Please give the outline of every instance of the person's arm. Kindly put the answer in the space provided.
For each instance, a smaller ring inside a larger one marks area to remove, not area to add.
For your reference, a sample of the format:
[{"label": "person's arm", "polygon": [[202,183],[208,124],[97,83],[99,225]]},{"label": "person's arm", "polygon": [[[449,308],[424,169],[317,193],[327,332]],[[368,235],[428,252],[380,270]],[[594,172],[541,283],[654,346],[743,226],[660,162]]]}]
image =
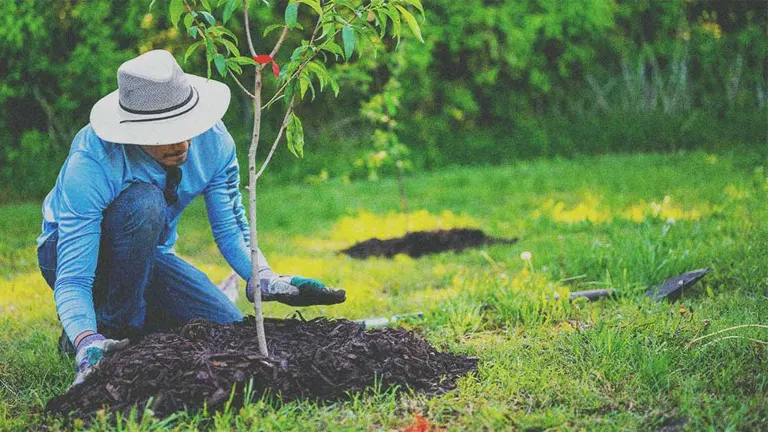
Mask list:
[{"label": "person's arm", "polygon": [[103,213],[116,194],[107,174],[99,163],[83,152],[75,152],[68,159],[66,170],[60,181],[60,208],[58,224],[57,277],[54,289],[54,296],[60,320],[70,340],[75,343],[91,332],[97,332],[92,289],[97,265]]},{"label": "person's arm", "polygon": [[288,275],[279,276],[272,271],[261,251],[257,250],[259,257],[259,278],[253,278],[249,243],[250,233],[239,189],[239,172],[233,140],[221,123],[214,127],[219,129],[223,138],[221,145],[225,156],[225,163],[213,178],[204,192],[207,210],[214,237],[219,248],[227,261],[240,276],[247,281],[246,292],[249,301],[253,301],[257,291],[263,301],[278,301],[292,306],[327,305],[341,303],[346,299],[344,290],[330,288],[318,280]]},{"label": "person's arm", "polygon": [[[208,216],[215,241],[223,256],[230,265],[244,280],[248,281],[252,275],[252,268],[250,252],[250,230],[239,188],[239,171],[234,142],[231,136],[221,123],[214,126],[222,142],[215,144],[220,146],[223,155],[219,168],[203,192]],[[258,250],[260,267],[259,272],[261,279],[270,279],[275,276],[262,252]]]}]

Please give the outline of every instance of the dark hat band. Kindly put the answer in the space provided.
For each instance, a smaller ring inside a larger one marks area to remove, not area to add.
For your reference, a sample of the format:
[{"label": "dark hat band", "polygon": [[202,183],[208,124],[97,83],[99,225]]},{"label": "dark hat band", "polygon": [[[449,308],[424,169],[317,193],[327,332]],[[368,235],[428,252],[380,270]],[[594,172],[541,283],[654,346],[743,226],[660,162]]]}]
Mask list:
[{"label": "dark hat band", "polygon": [[[129,113],[139,115],[151,115],[167,113],[177,110],[188,104],[197,93],[196,89],[190,85],[190,93],[185,101],[177,105],[168,108],[157,110],[134,110],[127,108],[120,102],[119,103],[120,108]],[[188,108],[180,112],[168,116],[136,119],[129,119],[120,121],[120,124],[125,123],[132,123],[156,121],[164,120],[180,116],[190,111],[196,107],[200,99],[198,94],[198,96],[192,105]]]}]

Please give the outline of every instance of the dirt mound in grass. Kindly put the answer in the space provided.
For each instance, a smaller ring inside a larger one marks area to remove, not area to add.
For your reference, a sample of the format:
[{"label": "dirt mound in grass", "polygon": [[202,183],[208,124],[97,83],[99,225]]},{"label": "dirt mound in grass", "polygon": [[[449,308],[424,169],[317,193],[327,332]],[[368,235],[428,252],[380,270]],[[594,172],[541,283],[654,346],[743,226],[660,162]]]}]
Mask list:
[{"label": "dirt mound in grass", "polygon": [[383,390],[396,386],[438,394],[454,387],[456,379],[476,369],[477,359],[438,352],[420,336],[403,329],[384,328],[365,331],[352,321],[318,318],[311,321],[264,319],[270,358],[263,358],[258,351],[254,318],[249,317],[242,323],[222,325],[201,321],[194,321],[172,332],[152,334],[136,344],[105,359],[98,370],[83,384],[48,402],[45,410],[56,415],[73,413],[72,418],[89,418],[102,408],[109,412],[128,412],[134,405],[140,413],[152,397],[150,407],[156,416],[165,416],[180,410],[199,410],[206,402],[209,409],[221,408],[229,399],[231,391],[235,385],[235,404],[241,404],[246,383],[252,378],[254,391],[257,396],[268,390],[287,401],[298,398],[318,400],[337,400],[370,387],[377,381]]},{"label": "dirt mound in grass", "polygon": [[340,252],[354,258],[363,259],[372,256],[382,256],[390,258],[397,254],[406,254],[415,258],[429,254],[447,251],[460,251],[482,245],[501,244],[516,244],[517,239],[504,239],[488,237],[481,229],[451,229],[449,230],[441,230],[412,232],[398,238],[383,240],[375,238],[362,241]]}]

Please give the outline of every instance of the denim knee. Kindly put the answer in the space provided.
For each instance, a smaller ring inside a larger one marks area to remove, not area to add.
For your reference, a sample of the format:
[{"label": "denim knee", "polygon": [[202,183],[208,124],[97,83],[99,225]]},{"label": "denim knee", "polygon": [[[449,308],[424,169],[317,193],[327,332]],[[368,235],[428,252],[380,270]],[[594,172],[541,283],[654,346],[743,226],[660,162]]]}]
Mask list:
[{"label": "denim knee", "polygon": [[166,223],[167,206],[161,190],[152,184],[136,183],[126,189],[112,202],[106,211],[104,221],[108,232],[132,232],[138,230],[142,231],[152,236],[158,236]]}]

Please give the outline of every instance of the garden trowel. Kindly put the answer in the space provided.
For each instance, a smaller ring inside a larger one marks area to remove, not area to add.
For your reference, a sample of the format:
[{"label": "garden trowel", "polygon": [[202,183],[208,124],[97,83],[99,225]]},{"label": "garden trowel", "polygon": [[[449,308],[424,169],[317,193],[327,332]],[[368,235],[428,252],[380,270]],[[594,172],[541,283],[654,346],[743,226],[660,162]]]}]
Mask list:
[{"label": "garden trowel", "polygon": [[652,298],[656,301],[660,301],[666,298],[671,302],[675,301],[682,295],[683,291],[690,288],[706,275],[711,272],[711,268],[704,268],[685,273],[681,275],[667,279],[659,285],[647,291],[646,295]]}]

